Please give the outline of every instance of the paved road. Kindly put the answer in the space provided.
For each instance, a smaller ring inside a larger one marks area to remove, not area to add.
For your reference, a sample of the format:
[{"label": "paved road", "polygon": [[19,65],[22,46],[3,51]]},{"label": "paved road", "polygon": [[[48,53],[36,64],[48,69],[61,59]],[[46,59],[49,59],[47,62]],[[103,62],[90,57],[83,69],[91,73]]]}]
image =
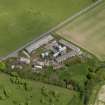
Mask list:
[{"label": "paved road", "polygon": [[46,32],[41,35],[39,36],[41,37],[36,38],[33,40],[29,42],[15,51],[11,53],[6,56],[0,57],[0,59],[1,61],[6,59],[10,57],[16,56],[19,51],[32,44],[33,43],[34,43],[41,38],[45,36],[50,34],[50,33],[59,29],[70,22],[71,21],[73,20],[82,14],[85,13],[93,8],[103,1],[104,0],[98,0],[98,1],[92,4],[86,8],[75,14],[76,15],[71,16],[67,19],[55,27],[51,29],[47,32]]}]

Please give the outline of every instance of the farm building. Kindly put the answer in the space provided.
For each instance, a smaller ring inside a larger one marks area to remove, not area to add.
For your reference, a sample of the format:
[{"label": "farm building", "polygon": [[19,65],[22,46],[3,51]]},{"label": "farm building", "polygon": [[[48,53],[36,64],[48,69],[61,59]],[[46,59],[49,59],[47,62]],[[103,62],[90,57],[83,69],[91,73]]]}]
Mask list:
[{"label": "farm building", "polygon": [[55,59],[57,63],[61,63],[66,60],[72,57],[76,56],[76,52],[72,51],[70,52],[58,57]]},{"label": "farm building", "polygon": [[58,43],[60,43],[66,46],[74,51],[78,54],[82,53],[81,52],[80,48],[77,47],[71,43],[62,39],[58,41],[60,42]]},{"label": "farm building", "polygon": [[64,47],[60,47],[58,50],[58,52],[54,53],[53,58],[54,56],[54,58],[59,56],[61,53],[61,55],[66,54],[66,50],[67,50],[65,46]]},{"label": "farm building", "polygon": [[30,64],[30,59],[22,57],[20,58],[20,62],[26,64]]},{"label": "farm building", "polygon": [[50,35],[46,35],[48,36],[45,36],[32,44],[24,49],[26,49],[26,50],[29,54],[33,52],[31,51],[33,51],[45,44],[46,44],[50,41],[53,40],[53,36]]}]

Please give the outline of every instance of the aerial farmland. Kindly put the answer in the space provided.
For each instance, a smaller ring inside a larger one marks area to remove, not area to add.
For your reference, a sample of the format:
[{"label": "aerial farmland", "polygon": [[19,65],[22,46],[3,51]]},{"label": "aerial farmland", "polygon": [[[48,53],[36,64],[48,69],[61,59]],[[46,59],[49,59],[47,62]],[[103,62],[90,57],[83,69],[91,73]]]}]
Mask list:
[{"label": "aerial farmland", "polygon": [[58,34],[63,37],[64,35],[64,38],[69,40],[70,41],[74,43],[95,55],[99,60],[104,61],[105,59],[105,52],[104,54],[105,50],[105,3],[104,1],[102,2],[92,9],[80,16],[78,18],[71,22],[67,25],[61,29],[57,31]]},{"label": "aerial farmland", "polygon": [[27,43],[28,42],[39,36],[41,34],[47,31],[51,28],[55,26],[70,16],[84,8],[92,3],[92,0],[79,0],[75,2],[76,1],[70,0],[51,0],[53,1],[47,0],[16,0],[18,1],[10,0],[0,0],[0,56],[3,56],[8,54]]},{"label": "aerial farmland", "polygon": [[105,0],[0,0],[0,105],[105,105]]}]

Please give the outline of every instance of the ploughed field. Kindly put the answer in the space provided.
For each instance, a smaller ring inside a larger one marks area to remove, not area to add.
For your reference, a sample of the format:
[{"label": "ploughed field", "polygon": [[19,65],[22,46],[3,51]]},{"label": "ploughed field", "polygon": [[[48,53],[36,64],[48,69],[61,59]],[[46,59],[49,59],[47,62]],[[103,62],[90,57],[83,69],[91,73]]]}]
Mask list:
[{"label": "ploughed field", "polygon": [[103,2],[102,3],[98,5],[94,8],[83,14],[77,18],[61,29],[57,31],[57,33],[66,39],[74,43],[90,52],[96,56],[99,60],[104,61],[105,59],[105,1],[103,0]]},{"label": "ploughed field", "polygon": [[45,32],[65,19],[77,12],[84,8],[92,3],[92,0],[76,0],[78,1],[72,0],[0,0],[0,56],[4,56],[20,47],[25,44],[29,41],[36,37],[44,32]]}]

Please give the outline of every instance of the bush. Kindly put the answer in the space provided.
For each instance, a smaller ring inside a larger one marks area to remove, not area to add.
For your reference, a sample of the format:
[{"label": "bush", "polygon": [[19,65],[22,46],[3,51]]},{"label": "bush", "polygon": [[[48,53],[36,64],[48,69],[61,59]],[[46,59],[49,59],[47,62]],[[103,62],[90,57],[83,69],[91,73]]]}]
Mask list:
[{"label": "bush", "polygon": [[9,88],[4,88],[3,91],[5,96],[8,97],[10,96],[11,92]]},{"label": "bush", "polygon": [[11,72],[10,75],[14,77],[19,77],[18,73],[16,72]]},{"label": "bush", "polygon": [[31,84],[30,84],[26,82],[24,84],[24,89],[27,91],[31,91],[32,89],[32,88]]},{"label": "bush", "polygon": [[42,87],[41,90],[42,95],[44,96],[48,96],[49,95],[49,91],[46,87]]},{"label": "bush", "polygon": [[0,100],[5,100],[6,99],[6,95],[4,93],[3,89],[0,89]]},{"label": "bush", "polygon": [[5,100],[6,98],[4,94],[2,93],[0,93],[0,100]]},{"label": "bush", "polygon": [[27,105],[31,105],[31,101],[27,101],[26,104]]},{"label": "bush", "polygon": [[27,105],[23,102],[22,102],[20,103],[18,104],[20,105]]},{"label": "bush", "polygon": [[46,105],[47,102],[46,101],[44,98],[41,98],[40,101],[41,104],[45,104]]},{"label": "bush", "polygon": [[0,70],[3,71],[6,69],[6,64],[4,62],[0,62]]}]

